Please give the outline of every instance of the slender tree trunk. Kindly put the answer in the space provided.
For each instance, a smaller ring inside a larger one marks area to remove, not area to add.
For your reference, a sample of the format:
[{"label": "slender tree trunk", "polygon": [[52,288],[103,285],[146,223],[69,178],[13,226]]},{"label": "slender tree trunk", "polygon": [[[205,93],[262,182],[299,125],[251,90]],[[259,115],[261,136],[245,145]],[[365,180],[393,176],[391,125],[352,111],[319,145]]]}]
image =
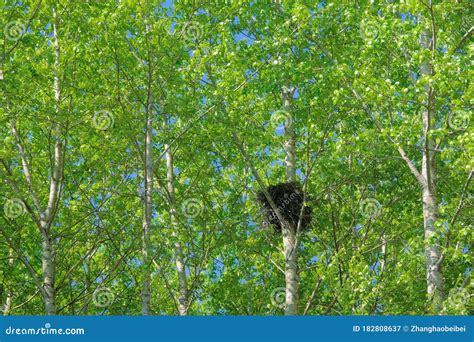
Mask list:
[{"label": "slender tree trunk", "polygon": [[151,244],[150,239],[151,223],[153,207],[153,181],[154,173],[153,150],[153,114],[154,100],[152,87],[153,83],[153,55],[149,40],[151,29],[148,13],[149,1],[147,0],[143,16],[145,31],[145,42],[147,54],[147,87],[146,110],[145,138],[144,171],[145,184],[144,189],[144,210],[142,227],[143,229],[142,238],[143,244],[142,248],[143,260],[142,304],[142,315],[150,315],[150,304],[151,292],[150,287],[151,279],[150,258]]},{"label": "slender tree trunk", "polygon": [[[297,315],[298,300],[299,282],[297,260],[298,256],[297,235],[296,226],[292,225],[282,225],[282,232],[285,262],[285,315]],[[285,126],[285,141],[284,145],[285,155],[285,160],[286,182],[296,182],[296,139],[294,129],[294,121],[290,109],[292,96],[293,98],[294,88],[289,88],[285,86],[282,90],[283,109],[286,117]]]},{"label": "slender tree trunk", "polygon": [[443,285],[443,276],[441,270],[442,253],[438,241],[430,241],[430,239],[436,240],[437,230],[435,225],[436,223],[438,212],[438,207],[436,195],[429,188],[423,188],[423,205],[424,227],[426,244],[425,248],[426,258],[426,264],[427,292],[428,298],[432,301],[434,313],[437,313],[441,310],[444,298]]},{"label": "slender tree trunk", "polygon": [[299,281],[298,274],[297,259],[298,255],[296,245],[296,238],[294,233],[289,229],[282,229],[283,235],[283,242],[285,258],[285,294],[286,301],[285,310],[285,315],[297,315],[298,295]]},{"label": "slender tree trunk", "polygon": [[145,141],[145,196],[144,203],[143,228],[143,245],[142,250],[143,256],[144,270],[142,288],[142,315],[150,315],[150,282],[151,280],[149,264],[150,234],[152,211],[152,205],[153,201],[152,197],[153,189],[153,136],[152,125],[153,123],[151,105],[147,110]]},{"label": "slender tree trunk", "polygon": [[55,291],[54,287],[55,273],[55,263],[53,257],[53,250],[50,238],[43,236],[42,247],[42,264],[43,280],[44,294],[43,294],[46,313],[48,315],[56,315],[55,298]]},{"label": "slender tree trunk", "polygon": [[294,92],[294,88],[289,88],[285,86],[282,88],[283,110],[285,114],[286,121],[285,122],[285,141],[284,145],[285,155],[285,164],[286,178],[287,182],[296,182],[296,139],[294,129],[294,121],[293,116],[291,110],[291,102]]},{"label": "slender tree trunk", "polygon": [[[44,210],[35,189],[31,169],[24,146],[22,144],[20,135],[13,121],[11,131],[15,139],[21,161],[23,172],[29,192],[34,204],[30,212],[34,222],[37,226],[39,230],[42,243],[41,248],[42,278],[42,282],[36,278],[36,273],[30,266],[29,270],[33,277],[41,294],[47,315],[56,315],[55,294],[55,270],[56,268],[52,228],[55,217],[58,210],[61,195],[65,160],[65,154],[63,138],[66,134],[60,124],[61,118],[60,104],[61,100],[60,75],[60,43],[58,35],[59,18],[57,14],[56,8],[53,8],[53,42],[54,56],[53,77],[54,111],[55,115],[51,127],[51,138],[54,143],[53,155],[50,161],[50,167],[51,171],[50,175],[48,201]],[[8,97],[7,99],[7,109],[8,107]]]},{"label": "slender tree trunk", "polygon": [[385,270],[386,257],[387,249],[387,237],[385,232],[383,232],[382,236],[382,240],[381,253],[382,257],[380,263],[380,271],[382,274]]},{"label": "slender tree trunk", "polygon": [[[431,139],[430,134],[435,116],[435,96],[433,87],[429,84],[425,86],[426,98],[426,109],[422,112],[422,116],[424,133],[424,144],[422,160],[422,175],[424,179],[422,186],[422,194],[424,223],[426,264],[427,294],[433,305],[433,309],[436,313],[441,310],[444,296],[443,291],[443,278],[441,270],[442,253],[438,241],[436,223],[438,215],[438,200],[436,194],[437,182],[436,178],[435,157],[435,142]],[[434,51],[436,47],[436,42],[435,29],[433,25],[431,38],[428,30],[424,31],[421,37],[421,45],[423,49]],[[433,67],[431,62],[428,58],[422,65],[421,71],[422,75],[433,75]]]},{"label": "slender tree trunk", "polygon": [[53,23],[54,57],[54,82],[53,86],[55,105],[55,111],[56,117],[52,127],[52,137],[54,140],[54,154],[51,162],[52,166],[48,203],[45,211],[39,213],[40,231],[42,242],[42,254],[43,298],[45,309],[47,315],[56,315],[55,294],[55,270],[56,266],[54,258],[54,248],[52,236],[52,224],[58,208],[61,190],[63,176],[64,158],[64,148],[61,135],[61,129],[58,122],[60,119],[60,104],[61,98],[59,68],[60,62],[60,44],[58,34],[58,29],[59,19],[55,8],[53,8]]},{"label": "slender tree trunk", "polygon": [[[2,307],[2,312],[4,316],[9,315],[11,309],[13,292],[12,290],[12,286],[14,286],[9,282],[8,281],[6,292],[7,292],[6,297],[4,303]],[[13,250],[10,248],[9,252],[8,269],[9,272],[13,272],[11,270],[13,266],[13,260],[14,262],[13,254]]]},{"label": "slender tree trunk", "polygon": [[167,187],[169,198],[169,207],[172,227],[174,236],[176,240],[175,245],[175,261],[179,284],[178,308],[180,315],[187,315],[189,305],[188,300],[188,295],[187,278],[185,272],[185,265],[182,248],[177,231],[179,227],[177,216],[175,192],[174,185],[174,179],[173,156],[170,146],[166,145],[164,146],[166,153],[167,177]]},{"label": "slender tree trunk", "polygon": [[12,292],[9,290],[2,309],[3,313],[4,317],[5,316],[9,315],[11,309],[12,299]]}]

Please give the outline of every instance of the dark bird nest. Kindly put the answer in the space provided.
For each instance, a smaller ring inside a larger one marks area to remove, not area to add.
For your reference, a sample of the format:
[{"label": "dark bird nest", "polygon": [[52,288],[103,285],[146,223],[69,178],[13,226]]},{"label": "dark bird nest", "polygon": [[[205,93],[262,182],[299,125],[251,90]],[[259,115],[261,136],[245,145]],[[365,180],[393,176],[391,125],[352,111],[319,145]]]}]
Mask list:
[{"label": "dark bird nest", "polygon": [[[300,231],[302,232],[308,229],[311,221],[312,208],[308,206],[304,206],[303,211],[302,210],[304,195],[301,185],[297,182],[290,182],[286,183],[281,183],[274,185],[270,185],[267,189],[267,191],[277,207],[280,213],[293,229],[296,229],[301,213],[301,220]],[[262,213],[265,220],[264,224],[267,226],[271,224],[277,232],[281,232],[282,228],[281,223],[273,210],[264,193],[260,191],[257,195],[258,200],[262,205]]]}]

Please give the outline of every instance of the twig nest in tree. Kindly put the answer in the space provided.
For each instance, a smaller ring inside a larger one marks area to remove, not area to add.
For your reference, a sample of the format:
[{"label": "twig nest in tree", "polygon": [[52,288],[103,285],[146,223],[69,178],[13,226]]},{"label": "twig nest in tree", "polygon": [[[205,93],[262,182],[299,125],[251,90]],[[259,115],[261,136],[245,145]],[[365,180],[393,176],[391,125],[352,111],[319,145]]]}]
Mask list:
[{"label": "twig nest in tree", "polygon": [[[302,232],[308,229],[311,221],[312,207],[306,206],[302,209],[304,202],[304,194],[301,185],[297,182],[289,182],[287,183],[281,183],[274,185],[270,185],[267,189],[268,193],[277,207],[279,212],[290,225],[294,229],[296,229],[301,216],[300,231]],[[264,225],[273,225],[276,231],[281,232],[282,228],[281,223],[276,214],[273,210],[264,193],[265,192],[260,192],[256,195],[258,200],[262,205],[262,213],[265,220]]]}]

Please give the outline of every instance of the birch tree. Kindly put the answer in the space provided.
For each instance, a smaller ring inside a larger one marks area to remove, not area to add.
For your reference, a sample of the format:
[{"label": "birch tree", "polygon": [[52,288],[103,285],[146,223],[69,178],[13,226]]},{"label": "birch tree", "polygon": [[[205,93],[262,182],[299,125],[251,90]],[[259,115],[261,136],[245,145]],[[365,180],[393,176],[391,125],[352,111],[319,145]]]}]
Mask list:
[{"label": "birch tree", "polygon": [[[46,314],[51,315],[56,314],[55,295],[55,272],[56,266],[52,226],[59,207],[63,177],[65,155],[64,146],[65,142],[61,111],[61,86],[60,79],[61,51],[59,33],[60,18],[56,8],[52,8],[52,46],[54,59],[52,92],[54,101],[54,114],[51,118],[50,140],[52,151],[49,163],[50,169],[49,192],[46,206],[43,206],[40,198],[37,193],[36,183],[33,179],[32,169],[19,131],[15,122],[11,123],[11,133],[14,138],[27,187],[33,206],[26,206],[37,227],[41,238],[42,282],[37,284],[43,299]],[[4,165],[6,173],[10,173],[8,166]],[[35,276],[35,271],[30,268],[30,273]],[[25,257],[19,254],[20,259]]]}]

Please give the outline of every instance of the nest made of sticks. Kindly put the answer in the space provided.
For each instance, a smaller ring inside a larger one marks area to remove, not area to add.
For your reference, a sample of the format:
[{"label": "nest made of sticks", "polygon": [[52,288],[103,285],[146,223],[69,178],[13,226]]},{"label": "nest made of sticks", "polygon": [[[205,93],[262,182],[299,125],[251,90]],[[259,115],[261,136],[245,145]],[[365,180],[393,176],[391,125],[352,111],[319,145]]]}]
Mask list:
[{"label": "nest made of sticks", "polygon": [[[270,196],[277,207],[280,213],[293,229],[296,229],[301,215],[300,231],[302,232],[308,229],[311,221],[312,208],[305,205],[302,212],[302,208],[305,197],[301,185],[297,182],[286,182],[268,186],[267,191]],[[281,224],[275,212],[274,212],[263,191],[262,191],[257,194],[257,198],[262,206],[261,210],[264,218],[264,226],[273,225],[276,232],[281,232],[282,228]]]}]

